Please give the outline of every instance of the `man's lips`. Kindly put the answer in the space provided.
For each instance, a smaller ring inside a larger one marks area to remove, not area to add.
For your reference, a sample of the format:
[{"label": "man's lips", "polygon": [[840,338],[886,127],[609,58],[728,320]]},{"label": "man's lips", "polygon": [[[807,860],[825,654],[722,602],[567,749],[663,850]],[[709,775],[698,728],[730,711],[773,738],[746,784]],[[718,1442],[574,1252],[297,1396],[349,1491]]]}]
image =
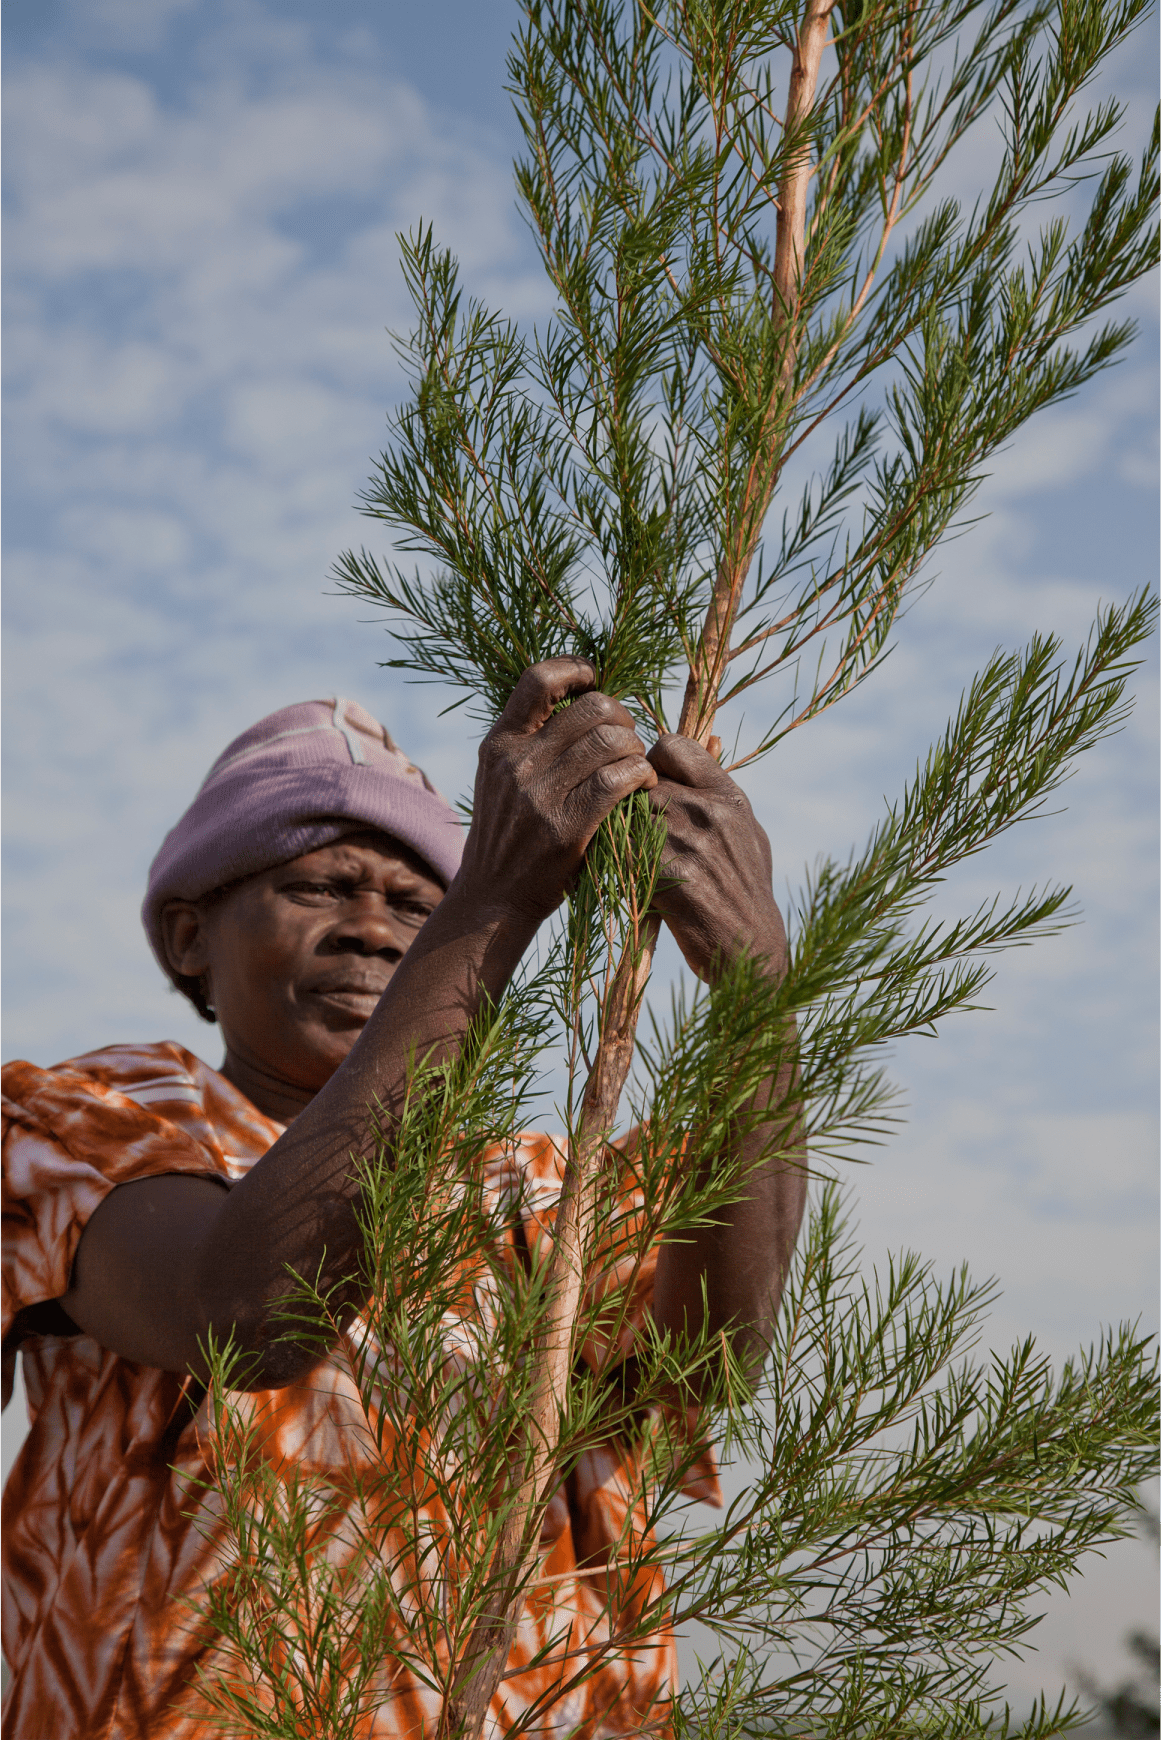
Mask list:
[{"label": "man's lips", "polygon": [[308,995],[354,1009],[363,1010],[376,1003],[382,995],[389,981],[385,979],[372,981],[348,979],[309,986]]}]

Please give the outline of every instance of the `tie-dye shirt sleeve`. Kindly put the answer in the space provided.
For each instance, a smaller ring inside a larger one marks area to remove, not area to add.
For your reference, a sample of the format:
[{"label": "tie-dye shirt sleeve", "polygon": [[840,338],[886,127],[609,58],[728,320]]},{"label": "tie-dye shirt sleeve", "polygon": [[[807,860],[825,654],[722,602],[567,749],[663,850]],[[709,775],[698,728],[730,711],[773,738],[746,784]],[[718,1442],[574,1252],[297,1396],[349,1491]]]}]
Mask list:
[{"label": "tie-dye shirt sleeve", "polygon": [[[221,1146],[204,1118],[195,1116],[189,1073],[175,1046],[173,1063],[157,1058],[141,1083],[136,1048],[118,1047],[103,1066],[97,1053],[87,1071],[65,1065],[48,1071],[23,1061],[6,1065],[3,1073],[3,1334],[6,1339],[20,1310],[60,1297],[68,1288],[75,1252],[85,1225],[104,1198],[119,1184],[169,1172],[228,1178]],[[175,1101],[162,1098],[166,1094],[183,1095]]]}]

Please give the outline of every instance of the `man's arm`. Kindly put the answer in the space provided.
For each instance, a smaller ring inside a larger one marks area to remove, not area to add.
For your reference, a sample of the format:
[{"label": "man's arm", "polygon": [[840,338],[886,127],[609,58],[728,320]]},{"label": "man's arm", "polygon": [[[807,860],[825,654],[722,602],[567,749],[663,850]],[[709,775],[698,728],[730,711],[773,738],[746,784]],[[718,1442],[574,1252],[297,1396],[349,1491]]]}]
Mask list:
[{"label": "man's arm", "polygon": [[[759,1089],[750,1108],[759,1114],[740,1135],[738,1156],[747,1172],[743,1193],[737,1202],[715,1211],[715,1223],[664,1242],[659,1255],[653,1309],[658,1325],[676,1334],[700,1331],[703,1319],[703,1281],[711,1334],[732,1328],[734,1349],[753,1371],[768,1352],[783,1285],[803,1213],[807,1179],[804,1148],[792,1106],[794,1027],[788,1022],[779,1073]],[[693,971],[710,983],[722,963],[748,953],[775,979],[785,974],[788,957],[785,929],[772,892],[770,845],[741,790],[697,742],[667,735],[649,753],[660,778],[649,800],[667,819],[666,882],[655,901]],[[767,1109],[775,1115],[770,1123],[760,1119]]]},{"label": "man's arm", "polygon": [[[339,1277],[357,1270],[363,1241],[356,1218],[357,1157],[370,1152],[368,1107],[377,1106],[386,1136],[404,1100],[412,1056],[437,1061],[454,1053],[485,997],[498,1001],[540,923],[560,902],[599,823],[623,797],[656,781],[625,709],[592,689],[593,669],[585,660],[559,658],[525,672],[499,721],[481,746],[474,815],[460,872],[402,960],[374,1013],[346,1060],[268,1153],[228,1193],[210,1180],[170,1176],[118,1186],[96,1210],[81,1239],[64,1308],[81,1329],[123,1357],[176,1372],[202,1369],[199,1347],[211,1326],[255,1358],[248,1380],[253,1388],[289,1384],[314,1362],[308,1351],[278,1341],[277,1303],[286,1290],[288,1270]],[[553,712],[566,695],[579,696],[569,708]]]}]

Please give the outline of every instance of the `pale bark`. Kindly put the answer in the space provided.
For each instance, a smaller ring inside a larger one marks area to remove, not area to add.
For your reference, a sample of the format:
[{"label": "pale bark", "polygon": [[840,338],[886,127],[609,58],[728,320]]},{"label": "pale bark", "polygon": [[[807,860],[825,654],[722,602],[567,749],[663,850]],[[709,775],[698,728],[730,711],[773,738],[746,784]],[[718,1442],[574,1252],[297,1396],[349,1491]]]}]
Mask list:
[{"label": "pale bark", "polygon": [[[728,531],[703,630],[691,666],[678,727],[679,733],[706,744],[713,731],[718,694],[728,661],[733,623],[778,478],[781,460],[782,428],[793,388],[799,333],[799,304],[804,262],[808,192],[813,171],[809,139],[805,137],[788,158],[779,183],[774,269],[773,326],[782,348],[776,385],[765,413],[761,438],[742,493],[735,526]],[[785,130],[789,140],[802,133],[813,109],[820,67],[835,0],[809,0],[796,41],[789,86]]]}]

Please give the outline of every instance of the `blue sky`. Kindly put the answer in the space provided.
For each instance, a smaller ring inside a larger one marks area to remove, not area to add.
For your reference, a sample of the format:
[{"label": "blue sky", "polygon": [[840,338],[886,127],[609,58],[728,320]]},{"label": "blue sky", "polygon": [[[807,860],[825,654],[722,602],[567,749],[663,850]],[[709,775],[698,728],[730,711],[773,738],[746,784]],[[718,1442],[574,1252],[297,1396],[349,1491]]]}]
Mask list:
[{"label": "blue sky", "polygon": [[[164,987],[136,918],[149,859],[223,744],[261,714],[305,696],[349,694],[376,712],[451,796],[469,787],[475,754],[459,715],[440,719],[441,697],[377,669],[389,646],[353,604],[329,594],[328,569],[342,547],[376,536],[351,510],[400,384],[385,329],[407,320],[394,235],[424,218],[458,254],[470,289],[524,319],[543,317],[549,302],[512,196],[508,165],[518,134],[501,88],[511,11],[500,4],[215,4],[208,0],[9,0],[6,7],[7,349],[4,1054],[47,1063],[120,1038],[175,1038],[217,1062],[216,1036]],[[1073,882],[1085,921],[1065,936],[1003,959],[985,1012],[900,1049],[892,1066],[908,1097],[908,1123],[856,1181],[869,1263],[902,1244],[1000,1278],[1004,1291],[989,1328],[997,1347],[1030,1330],[1057,1356],[1091,1340],[1108,1319],[1156,1317],[1156,679],[1151,657],[1129,726],[1083,762],[1054,815],[1018,831],[948,888],[950,906],[1053,877]],[[792,740],[744,781],[773,842],[778,881],[796,887],[807,863],[860,842],[994,646],[1018,647],[1038,627],[1080,644],[1101,599],[1118,599],[1156,574],[1155,284],[1129,299],[1147,334],[1124,365],[1030,427],[1000,461],[980,500],[989,517],[940,555],[938,580],[905,619],[888,665],[848,703]],[[1149,1556],[1131,1545],[1050,1612],[1040,1658],[1008,1674],[1014,1689],[1056,1684],[1072,1658],[1116,1671],[1117,1637],[1153,1600]],[[1152,41],[1122,54],[1111,81],[1134,102],[1126,143],[1136,145],[1151,106]],[[965,192],[987,171],[987,146],[955,168]]]}]

